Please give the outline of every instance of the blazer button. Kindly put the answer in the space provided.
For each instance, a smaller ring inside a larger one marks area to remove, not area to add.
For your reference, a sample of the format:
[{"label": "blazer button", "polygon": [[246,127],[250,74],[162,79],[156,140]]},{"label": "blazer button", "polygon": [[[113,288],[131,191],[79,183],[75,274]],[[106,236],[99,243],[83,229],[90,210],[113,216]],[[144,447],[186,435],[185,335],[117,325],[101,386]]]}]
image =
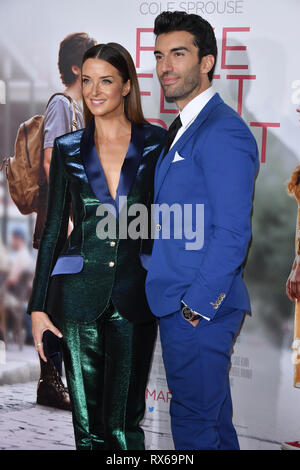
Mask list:
[{"label": "blazer button", "polygon": [[111,247],[113,247],[117,244],[116,243],[115,241],[111,241],[110,244]]},{"label": "blazer button", "polygon": [[161,226],[162,225],[158,224],[157,223],[156,228],[159,232],[161,230]]},{"label": "blazer button", "polygon": [[115,263],[112,261],[110,262],[109,263],[109,267],[114,267]]}]

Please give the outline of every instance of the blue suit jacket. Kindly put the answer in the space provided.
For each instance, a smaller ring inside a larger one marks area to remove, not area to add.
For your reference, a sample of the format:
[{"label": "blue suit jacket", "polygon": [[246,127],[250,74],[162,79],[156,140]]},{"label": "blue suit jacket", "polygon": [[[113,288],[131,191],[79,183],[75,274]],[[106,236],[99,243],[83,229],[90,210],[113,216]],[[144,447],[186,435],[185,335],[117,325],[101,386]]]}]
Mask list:
[{"label": "blue suit jacket", "polygon": [[[257,146],[255,140],[248,127],[237,113],[223,102],[219,95],[215,94],[199,114],[197,118],[174,145],[165,157],[160,156],[156,169],[155,178],[154,201],[158,205],[164,204],[180,206],[184,215],[184,204],[191,204],[194,210],[193,217],[187,218],[185,225],[182,218],[183,237],[177,239],[173,232],[179,228],[170,217],[170,237],[163,240],[162,233],[166,219],[159,219],[162,230],[156,233],[146,281],[146,294],[152,312],[159,317],[170,314],[180,309],[181,299],[192,309],[212,319],[224,305],[250,311],[249,294],[242,278],[243,266],[251,236],[251,217],[254,182],[259,167]],[[196,231],[196,204],[204,204],[204,225],[200,228],[204,241],[202,248],[188,249],[186,243],[191,242],[187,229]],[[173,160],[176,152],[182,159]]]}]

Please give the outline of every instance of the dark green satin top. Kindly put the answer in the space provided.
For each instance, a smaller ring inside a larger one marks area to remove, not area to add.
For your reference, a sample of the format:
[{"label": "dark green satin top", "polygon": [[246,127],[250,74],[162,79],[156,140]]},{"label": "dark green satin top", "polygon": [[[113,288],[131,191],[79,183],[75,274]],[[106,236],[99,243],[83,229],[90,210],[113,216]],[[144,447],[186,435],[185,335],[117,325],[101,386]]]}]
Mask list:
[{"label": "dark green satin top", "polygon": [[[130,207],[134,204],[143,204],[149,208],[153,200],[153,190],[155,165],[163,147],[166,132],[162,128],[148,124],[138,126],[133,124],[131,141],[122,167],[117,193],[116,201],[110,196],[104,172],[98,157],[94,142],[94,119],[86,129],[67,134],[56,139],[50,167],[47,218],[38,254],[35,274],[31,296],[28,305],[27,312],[36,311],[44,311],[54,318],[66,319],[84,323],[94,321],[103,313],[111,300],[122,315],[131,321],[138,323],[146,322],[154,318],[148,306],[144,288],[146,272],[141,263],[140,255],[148,249],[149,241],[141,239],[122,238],[119,221],[127,218],[128,227],[137,214],[130,215]],[[96,234],[97,225],[109,214],[116,222],[116,235],[108,239],[100,239]],[[67,234],[70,202],[75,226],[68,239]],[[99,215],[102,204],[114,206],[116,211],[103,212]],[[120,196],[127,197],[127,204],[120,209],[117,204]]]}]

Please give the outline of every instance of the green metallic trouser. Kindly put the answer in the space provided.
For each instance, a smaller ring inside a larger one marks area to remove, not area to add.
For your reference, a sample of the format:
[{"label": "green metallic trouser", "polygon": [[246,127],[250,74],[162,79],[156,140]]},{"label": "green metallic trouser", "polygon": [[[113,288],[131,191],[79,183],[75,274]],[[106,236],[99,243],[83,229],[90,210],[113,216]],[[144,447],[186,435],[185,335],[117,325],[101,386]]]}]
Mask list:
[{"label": "green metallic trouser", "polygon": [[110,303],[104,314],[94,322],[87,324],[82,324],[65,320],[56,322],[63,335],[62,345],[66,375],[72,407],[72,414],[76,446],[77,450],[144,450],[144,434],[139,424],[144,417],[145,407],[145,393],[157,329],[156,320],[150,323],[136,325],[123,318]]}]

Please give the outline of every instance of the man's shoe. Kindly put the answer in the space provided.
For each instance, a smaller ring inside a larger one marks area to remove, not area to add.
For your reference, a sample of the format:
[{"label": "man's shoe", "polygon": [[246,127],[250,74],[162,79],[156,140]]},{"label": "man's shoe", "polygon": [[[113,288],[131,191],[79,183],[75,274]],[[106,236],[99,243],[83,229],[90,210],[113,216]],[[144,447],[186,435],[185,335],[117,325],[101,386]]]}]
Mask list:
[{"label": "man's shoe", "polygon": [[281,445],[281,449],[284,450],[300,450],[300,441],[292,441],[290,442],[285,442]]},{"label": "man's shoe", "polygon": [[40,378],[37,385],[37,404],[56,408],[71,411],[71,407],[69,395],[67,388],[65,387],[59,374],[57,370],[49,358],[47,362],[45,362],[40,358],[41,368],[41,373]]}]

